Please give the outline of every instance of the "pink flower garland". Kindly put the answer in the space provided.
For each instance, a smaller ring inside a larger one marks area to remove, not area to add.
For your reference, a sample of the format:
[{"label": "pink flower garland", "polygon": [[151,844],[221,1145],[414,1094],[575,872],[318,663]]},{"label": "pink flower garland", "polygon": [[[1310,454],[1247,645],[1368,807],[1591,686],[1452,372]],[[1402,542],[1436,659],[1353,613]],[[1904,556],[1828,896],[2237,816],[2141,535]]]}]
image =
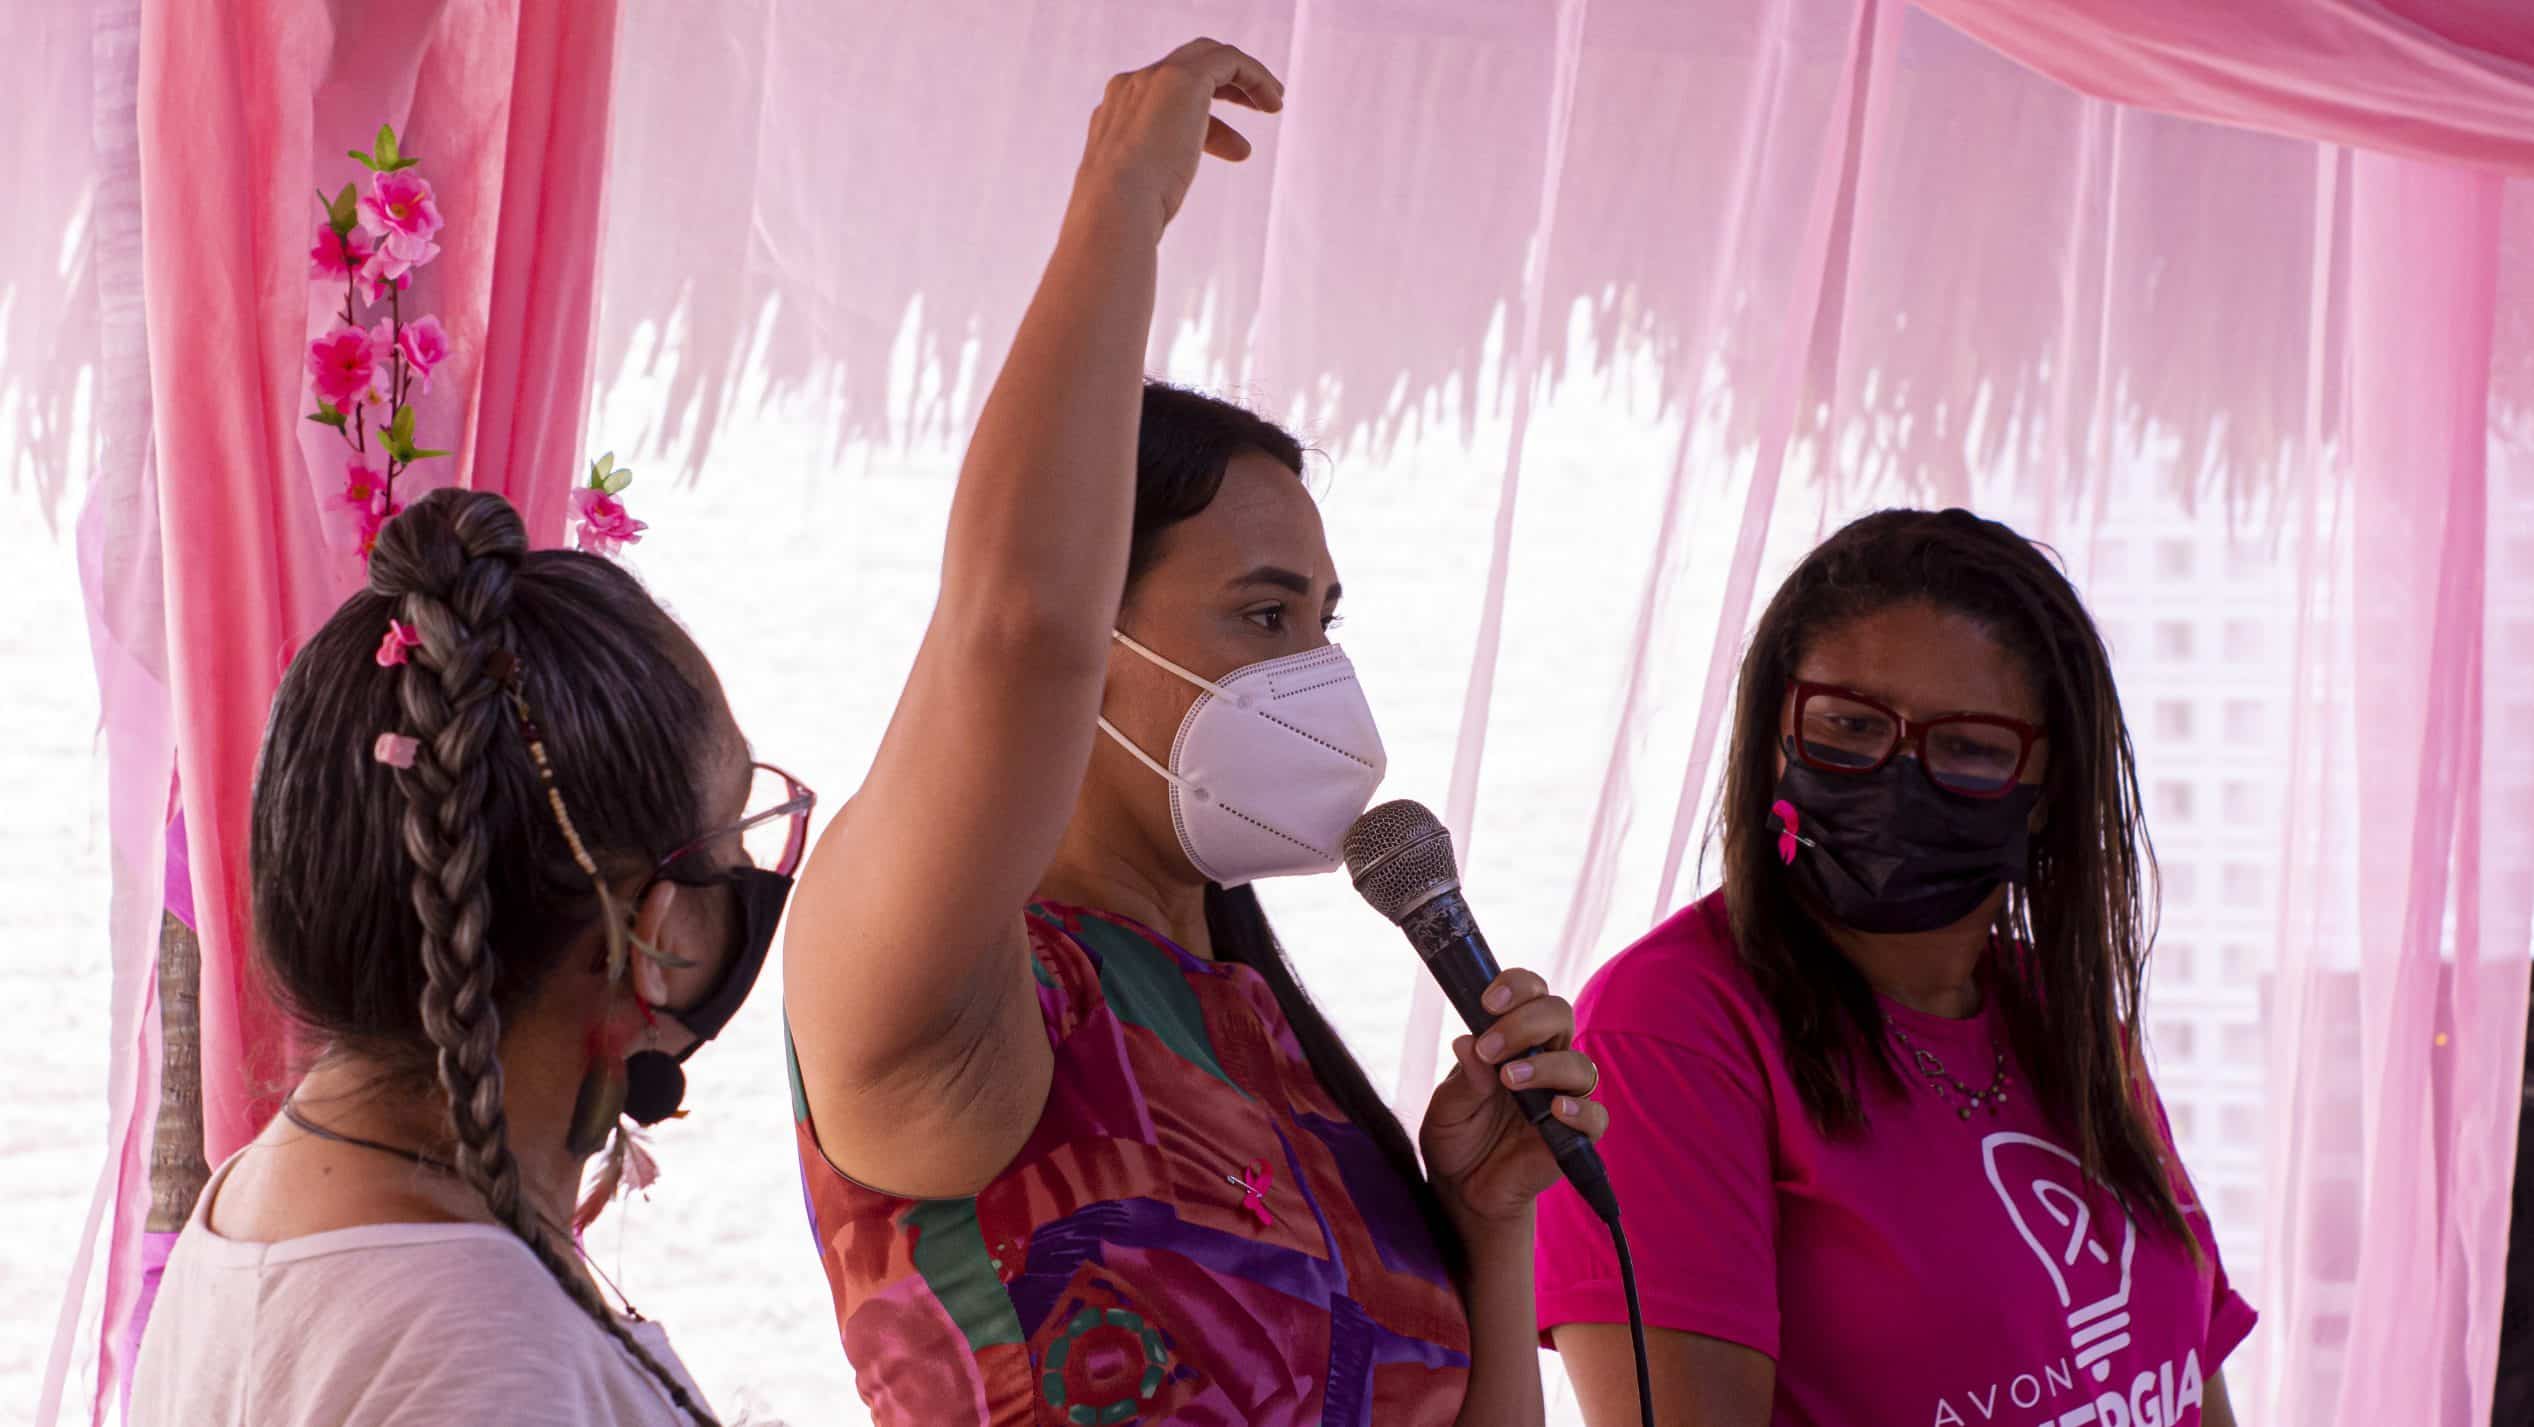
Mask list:
[{"label": "pink flower garland", "polygon": [[[412,393],[428,390],[432,371],[450,360],[453,347],[436,316],[403,317],[400,294],[411,286],[413,272],[440,255],[434,237],[445,224],[429,181],[411,170],[419,160],[400,153],[393,127],[382,124],[372,151],[349,154],[369,171],[365,190],[348,183],[331,201],[319,194],[324,213],[311,250],[311,280],[344,283],[345,295],[337,326],[309,344],[308,369],[317,407],[307,419],[334,428],[353,452],[340,500],[356,512],[360,555],[367,560],[385,523],[402,509],[395,481],[416,461],[449,454],[415,444]],[[365,328],[359,308],[383,303],[389,311]]]},{"label": "pink flower garland", "polygon": [[[371,152],[349,153],[369,171],[365,185],[347,184],[332,200],[318,194],[324,212],[310,252],[312,281],[343,283],[345,296],[336,326],[310,343],[306,361],[317,408],[306,419],[336,429],[352,452],[339,499],[356,517],[359,555],[367,561],[385,524],[403,509],[395,484],[415,461],[449,454],[415,445],[413,395],[429,392],[434,371],[451,361],[454,346],[437,316],[403,317],[400,299],[418,270],[441,254],[436,236],[446,224],[429,180],[412,171],[418,160],[401,153],[393,127],[382,124]],[[607,454],[592,463],[588,482],[572,494],[579,550],[608,557],[640,539],[647,524],[630,516],[620,497],[633,477]],[[378,657],[382,666],[402,660],[403,648],[392,630]],[[387,312],[364,327],[361,309],[383,306]]]}]

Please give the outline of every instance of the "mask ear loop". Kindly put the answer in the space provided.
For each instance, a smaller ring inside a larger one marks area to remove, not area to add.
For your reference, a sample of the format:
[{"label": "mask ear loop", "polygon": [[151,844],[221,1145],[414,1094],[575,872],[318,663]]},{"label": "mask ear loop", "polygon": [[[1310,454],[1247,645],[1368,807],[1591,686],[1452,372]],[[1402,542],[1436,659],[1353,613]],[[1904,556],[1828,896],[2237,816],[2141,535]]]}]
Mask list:
[{"label": "mask ear loop", "polygon": [[1112,638],[1148,661],[1245,711],[1251,707],[1251,700],[1245,695],[1195,673],[1152,650],[1121,631],[1112,630]]},{"label": "mask ear loop", "polygon": [[[1245,712],[1252,706],[1248,697],[1193,672],[1159,654],[1121,631],[1112,629],[1112,638],[1146,660]],[[1194,785],[1140,748],[1102,714],[1097,720],[1098,728],[1144,766],[1198,803],[1211,803],[1210,795],[1204,788]]]}]

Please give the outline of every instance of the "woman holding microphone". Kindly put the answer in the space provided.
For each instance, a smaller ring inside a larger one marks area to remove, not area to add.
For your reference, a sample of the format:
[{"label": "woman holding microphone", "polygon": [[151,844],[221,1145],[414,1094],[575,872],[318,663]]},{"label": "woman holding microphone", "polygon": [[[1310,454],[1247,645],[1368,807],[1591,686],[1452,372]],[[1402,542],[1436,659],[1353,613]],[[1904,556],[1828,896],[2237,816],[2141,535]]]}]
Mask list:
[{"label": "woman holding microphone", "polygon": [[1288,968],[1249,884],[1258,877],[1328,871],[1384,769],[1380,740],[1344,652],[1329,642],[1340,589],[1292,437],[1239,407],[1142,381],[1160,238],[1207,154],[1238,161],[1251,146],[1209,111],[1218,99],[1274,113],[1281,82],[1238,49],[1202,39],[1111,83],[1097,112],[1056,248],[973,435],[951,511],[941,596],[868,779],[809,859],[788,938],[786,991],[807,1199],[847,1353],[878,1423],[1538,1423],[1541,1419],[1531,1272],[1533,1201],[1559,1171],[1506,1088],[1556,1090],[1565,1122],[1598,1135],[1593,1066],[1566,1046],[1573,1013],[1530,972],[1507,971],[1488,993],[1502,1020],[1486,1038],[1463,1041],[1419,1133],[1424,1163]]}]

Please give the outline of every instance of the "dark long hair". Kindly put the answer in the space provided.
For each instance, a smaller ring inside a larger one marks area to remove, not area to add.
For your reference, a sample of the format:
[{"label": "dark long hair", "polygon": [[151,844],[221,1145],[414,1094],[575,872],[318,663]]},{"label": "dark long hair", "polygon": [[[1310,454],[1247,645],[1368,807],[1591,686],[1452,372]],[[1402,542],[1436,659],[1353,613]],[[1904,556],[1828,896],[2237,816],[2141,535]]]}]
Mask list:
[{"label": "dark long hair", "polygon": [[[630,575],[602,559],[566,551],[530,551],[519,515],[497,495],[441,489],[387,523],[370,562],[367,590],[348,599],[291,662],[271,710],[253,791],[250,861],[257,964],[279,1002],[330,1049],[348,1050],[412,1079],[434,1078],[447,1101],[459,1172],[577,1302],[699,1423],[714,1420],[623,1326],[523,1194],[504,1109],[500,1030],[601,914],[591,883],[572,858],[493,667],[500,656],[516,658],[572,821],[605,874],[644,870],[702,829],[697,779],[718,726],[716,705],[681,663],[693,647]],[[393,617],[420,635],[401,668],[380,668],[376,656]],[[417,741],[411,767],[394,769],[373,755],[386,732]]]},{"label": "dark long hair", "polygon": [[[1319,1081],[1345,1116],[1372,1137],[1396,1175],[1407,1184],[1456,1283],[1465,1277],[1466,1249],[1453,1231],[1409,1135],[1295,976],[1252,887],[1207,886],[1204,905],[1214,955],[1253,968],[1267,984]],[[1139,430],[1136,497],[1126,590],[1129,594],[1158,557],[1159,538],[1166,529],[1205,510],[1218,493],[1230,459],[1247,450],[1264,454],[1301,476],[1303,448],[1294,436],[1272,422],[1231,403],[1164,383],[1146,382]]]},{"label": "dark long hair", "polygon": [[1776,858],[1768,815],[1776,782],[1784,691],[1811,641],[1850,620],[1917,601],[1975,621],[2019,663],[2042,697],[2049,756],[2043,786],[2044,823],[2032,842],[2029,876],[2005,900],[1997,933],[2017,963],[1995,980],[2001,1013],[2028,1089],[2049,1119],[2074,1140],[2085,1171],[2149,1220],[2191,1241],[2160,1157],[2160,1138],[2141,1102],[2136,1038],[2146,955],[2154,933],[2147,886],[2154,865],[2135,776],[2134,757],[2104,643],[2075,589],[2042,550],[2004,525],[1961,511],[1889,510],[1862,518],[1836,533],[1799,563],[1764,612],[1742,663],[1722,806],[1727,901],[1740,954],[1777,1014],[1793,1079],[1809,1117],[1827,1133],[1852,1134],[1864,1126],[1859,1068],[1900,1084],[1879,1005],[1865,976],[1832,945]]}]

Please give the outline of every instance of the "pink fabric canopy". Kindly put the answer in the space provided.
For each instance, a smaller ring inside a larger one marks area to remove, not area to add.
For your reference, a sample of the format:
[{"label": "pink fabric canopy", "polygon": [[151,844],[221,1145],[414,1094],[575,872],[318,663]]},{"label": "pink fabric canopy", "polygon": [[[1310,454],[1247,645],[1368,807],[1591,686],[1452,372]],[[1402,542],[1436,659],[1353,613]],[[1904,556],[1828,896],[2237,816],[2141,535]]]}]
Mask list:
[{"label": "pink fabric canopy", "polygon": [[[254,1131],[282,1061],[280,1023],[247,981],[240,855],[256,735],[282,661],[359,573],[325,510],[339,459],[302,416],[300,347],[325,318],[304,277],[314,188],[352,176],[340,152],[391,119],[425,158],[451,223],[414,299],[444,316],[461,354],[422,412],[452,479],[505,491],[557,540],[587,393],[657,388],[636,439],[701,471],[734,427],[806,409],[804,451],[955,445],[1037,271],[1096,80],[1202,30],[1240,40],[1287,76],[1294,101],[1239,179],[1205,183],[1169,239],[1153,366],[1245,394],[1339,452],[1425,481],[1355,507],[1367,587],[1423,591],[1396,665],[1447,660],[1458,699],[1391,712],[1403,772],[1424,758],[1478,884],[1510,888],[1499,938],[1566,986],[1694,889],[1734,659],[1757,598],[1825,525],[1883,499],[1974,502],[2060,544],[2082,573],[2137,520],[2115,472],[2148,472],[2183,512],[2207,500],[2294,566],[2295,726],[2225,753],[2278,797],[2211,833],[2161,833],[2169,870],[2278,866],[2243,881],[2267,1032],[2255,1297],[2270,1326],[2227,1374],[2249,1423],[2486,1422],[2527,992],[2534,763],[2484,730],[2534,698],[2534,211],[2498,174],[2534,173],[2534,19],[2497,0],[2142,0],[2120,7],[2025,0],[1676,0],[839,4],[633,0],[604,4],[435,3],[384,9],[293,0],[47,0],[0,19],[33,121],[6,148],[31,192],[94,197],[100,217],[64,273],[60,224],[0,212],[0,319],[20,462],[59,484],[81,369],[149,398],[102,428],[82,535],[113,760],[116,863],[120,916],[109,1324],[125,1321],[149,1093],[148,972],[172,748],[203,941],[208,1152],[216,1160]],[[2132,708],[2163,767],[2209,763],[2180,694]],[[1405,1112],[1433,1080],[1439,1003],[1420,989],[1395,1061]],[[1527,720],[1558,723],[1557,746],[1518,765],[1486,754]],[[1668,459],[1618,471],[1603,456],[1631,432]],[[1503,812],[1537,786],[1555,787],[1554,817]],[[721,470],[711,489],[824,475]]]},{"label": "pink fabric canopy", "polygon": [[2126,0],[2116,3],[2033,3],[2029,0],[1916,0],[1923,8],[2033,69],[2088,93],[2162,112],[2431,160],[2534,174],[2534,114],[2525,99],[2534,82],[2534,11],[2511,0]]}]

